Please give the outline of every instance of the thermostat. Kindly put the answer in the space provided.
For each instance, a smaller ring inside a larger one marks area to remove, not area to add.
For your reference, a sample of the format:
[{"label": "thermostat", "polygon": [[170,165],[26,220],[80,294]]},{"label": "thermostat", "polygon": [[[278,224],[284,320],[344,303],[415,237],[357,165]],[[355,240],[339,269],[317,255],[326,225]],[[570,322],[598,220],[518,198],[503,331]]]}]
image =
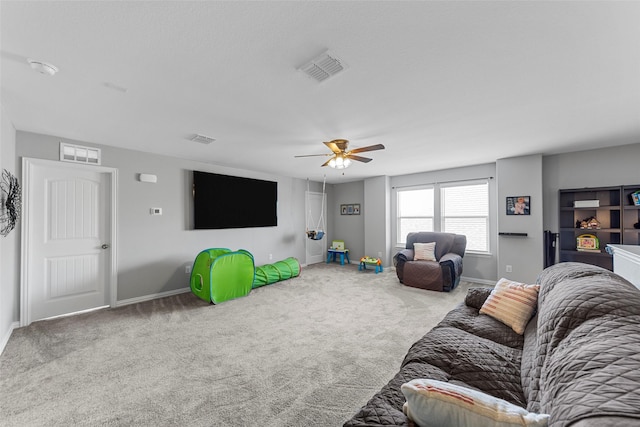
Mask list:
[{"label": "thermostat", "polygon": [[150,208],[150,214],[153,215],[162,215],[162,208]]},{"label": "thermostat", "polygon": [[143,173],[139,174],[139,180],[142,182],[152,183],[156,183],[157,181],[157,176],[153,174],[148,174]]}]

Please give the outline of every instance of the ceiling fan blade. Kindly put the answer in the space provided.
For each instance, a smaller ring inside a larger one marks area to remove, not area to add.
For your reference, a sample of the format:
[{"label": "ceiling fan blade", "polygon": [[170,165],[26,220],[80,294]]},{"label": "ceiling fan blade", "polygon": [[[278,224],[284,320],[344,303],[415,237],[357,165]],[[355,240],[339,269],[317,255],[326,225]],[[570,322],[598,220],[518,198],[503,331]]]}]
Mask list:
[{"label": "ceiling fan blade", "polygon": [[328,166],[330,162],[332,159],[327,160],[323,165],[322,163],[321,167]]},{"label": "ceiling fan blade", "polygon": [[356,148],[350,151],[349,150],[349,154],[353,153],[357,153],[385,149],[385,146],[382,144],[375,144],[377,145],[373,145],[364,147]]},{"label": "ceiling fan blade", "polygon": [[333,153],[338,154],[339,154],[342,152],[338,146],[334,141],[329,141],[331,142],[324,142],[325,145],[331,149]]},{"label": "ceiling fan blade", "polygon": [[349,154],[348,157],[349,159],[367,163],[371,161],[373,159],[360,156]]},{"label": "ceiling fan blade", "polygon": [[295,155],[294,158],[307,157],[324,156],[331,156],[334,154],[330,154],[326,153],[325,154],[321,154],[305,155]]}]

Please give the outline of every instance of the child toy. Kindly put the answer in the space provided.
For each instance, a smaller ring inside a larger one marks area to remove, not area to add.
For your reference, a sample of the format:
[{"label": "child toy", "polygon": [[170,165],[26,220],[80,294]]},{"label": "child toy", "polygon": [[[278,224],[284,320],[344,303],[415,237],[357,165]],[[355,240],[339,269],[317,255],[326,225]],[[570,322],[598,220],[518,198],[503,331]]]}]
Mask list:
[{"label": "child toy", "polygon": [[359,270],[359,271],[366,270],[366,268],[367,264],[376,266],[375,267],[375,272],[376,274],[383,271],[382,263],[380,258],[375,258],[367,256],[365,256],[360,259]]}]

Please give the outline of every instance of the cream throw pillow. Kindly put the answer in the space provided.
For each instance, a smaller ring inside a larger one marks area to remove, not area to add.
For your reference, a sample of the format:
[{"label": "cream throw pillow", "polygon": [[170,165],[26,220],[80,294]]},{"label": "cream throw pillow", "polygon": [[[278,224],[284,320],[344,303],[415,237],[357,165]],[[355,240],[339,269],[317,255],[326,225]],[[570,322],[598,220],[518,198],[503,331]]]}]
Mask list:
[{"label": "cream throw pillow", "polygon": [[402,409],[408,418],[421,427],[463,426],[468,427],[505,427],[520,426],[543,427],[548,425],[549,415],[532,413],[523,408],[482,392],[442,381],[426,379],[415,379],[402,385],[401,390],[407,400]]},{"label": "cream throw pillow", "polygon": [[500,321],[509,326],[517,333],[522,335],[537,306],[537,300],[539,289],[539,285],[529,285],[501,278],[495,286],[493,290],[481,308],[479,312],[490,316]]},{"label": "cream throw pillow", "polygon": [[429,243],[414,243],[414,260],[419,260],[436,261],[435,254],[435,250],[436,242]]}]

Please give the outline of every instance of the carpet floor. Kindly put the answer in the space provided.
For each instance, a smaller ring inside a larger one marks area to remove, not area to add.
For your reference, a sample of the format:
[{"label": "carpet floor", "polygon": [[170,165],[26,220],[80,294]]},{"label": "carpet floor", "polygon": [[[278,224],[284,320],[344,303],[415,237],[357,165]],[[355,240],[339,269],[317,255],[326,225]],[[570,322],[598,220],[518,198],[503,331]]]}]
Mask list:
[{"label": "carpet floor", "polygon": [[394,376],[411,344],[437,324],[448,311],[463,300],[469,287],[482,285],[463,282],[451,293],[425,291],[400,285],[392,268],[376,275],[372,270],[358,271],[357,265],[319,264],[302,268],[300,276],[253,290],[248,296],[212,306],[188,293],[121,307],[38,322],[14,331],[0,359],[0,426],[268,426],[340,426]]}]

